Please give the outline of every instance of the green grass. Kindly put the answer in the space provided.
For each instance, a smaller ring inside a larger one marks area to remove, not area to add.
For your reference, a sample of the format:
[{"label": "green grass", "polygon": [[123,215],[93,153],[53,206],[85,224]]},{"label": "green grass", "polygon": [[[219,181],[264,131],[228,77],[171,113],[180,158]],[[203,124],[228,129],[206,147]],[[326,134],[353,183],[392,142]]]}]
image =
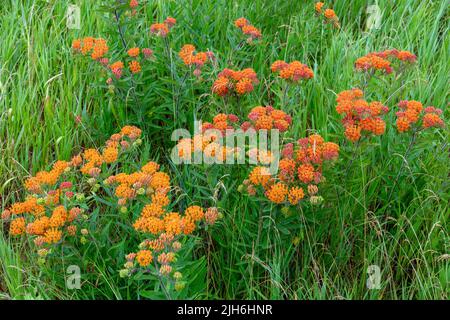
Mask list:
[{"label": "green grass", "polygon": [[[143,22],[126,24],[125,32],[129,45],[148,46],[154,50],[157,58],[137,81],[137,99],[120,91],[110,95],[104,85],[105,77],[85,59],[73,56],[69,46],[74,38],[91,35],[107,38],[112,51],[121,49],[114,23],[107,19],[92,0],[72,1],[81,6],[81,30],[67,30],[65,23],[66,2],[60,1],[26,0],[20,2],[7,0],[0,8],[0,209],[19,199],[24,178],[58,159],[67,159],[83,146],[99,146],[123,124],[134,124],[143,128],[148,147],[141,152],[143,157],[162,161],[190,201],[209,203],[215,189],[219,195],[217,204],[225,215],[214,232],[204,232],[188,252],[193,258],[184,275],[193,274],[188,298],[296,299],[448,299],[450,274],[448,222],[450,193],[448,178],[448,121],[446,128],[421,135],[413,151],[404,157],[409,137],[397,134],[392,116],[385,135],[367,143],[357,152],[349,174],[344,173],[354,148],[344,142],[339,116],[335,110],[335,93],[358,86],[362,80],[353,70],[354,60],[367,53],[394,47],[411,51],[418,56],[418,63],[400,80],[374,80],[369,84],[367,99],[383,101],[392,109],[399,100],[412,99],[444,109],[444,118],[448,119],[449,47],[448,1],[378,1],[383,14],[381,29],[364,33],[366,1],[334,1],[333,6],[341,20],[342,31],[334,30],[314,17],[313,1],[163,1],[147,1]],[[296,213],[287,220],[278,211],[235,191],[249,171],[245,166],[210,168],[205,178],[204,168],[173,166],[167,160],[172,130],[179,127],[192,129],[193,118],[209,120],[214,114],[226,111],[242,115],[258,104],[280,105],[282,88],[270,73],[270,64],[277,59],[299,60],[314,68],[315,79],[289,92],[287,109],[295,120],[288,138],[300,138],[312,130],[340,144],[343,151],[340,161],[326,173],[327,180],[321,192],[325,199],[323,206]],[[134,287],[118,277],[117,271],[123,263],[120,257],[134,244],[114,240],[109,247],[92,248],[83,260],[84,268],[91,270],[81,290],[69,291],[64,286],[64,265],[53,272],[37,266],[26,242],[12,243],[0,227],[0,298],[136,298]],[[253,67],[262,82],[253,93],[239,102],[232,101],[227,105],[210,93],[210,86],[217,73],[224,67],[238,68]],[[184,71],[175,55],[184,43],[193,43],[201,50],[210,49],[217,54],[218,68],[204,74],[204,82],[182,81]],[[175,58],[170,62],[163,56],[163,43],[148,36],[149,25],[169,15],[178,19],[169,41]],[[235,50],[241,39],[232,22],[243,15],[263,31],[262,43]],[[381,290],[368,290],[366,286],[368,265],[379,265],[381,269]],[[118,235],[130,229],[112,223],[112,214],[101,219],[105,229],[100,242],[107,243],[109,235]],[[160,297],[143,283],[138,284],[145,297]],[[174,98],[179,99],[180,117],[173,122]],[[170,64],[175,68],[174,82],[170,78]],[[82,125],[75,122],[76,115],[82,115]],[[398,183],[393,182],[403,164]]]}]

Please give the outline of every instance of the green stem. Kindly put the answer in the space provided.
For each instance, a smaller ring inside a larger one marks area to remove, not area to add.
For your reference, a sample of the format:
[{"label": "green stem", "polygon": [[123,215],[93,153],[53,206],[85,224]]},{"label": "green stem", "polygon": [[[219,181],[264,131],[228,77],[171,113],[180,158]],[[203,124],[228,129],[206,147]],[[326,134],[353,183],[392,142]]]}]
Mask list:
[{"label": "green stem", "polygon": [[403,157],[405,161],[403,161],[401,166],[398,172],[389,196],[387,200],[385,209],[383,210],[383,214],[385,213],[388,205],[391,200],[396,187],[399,181],[400,176],[405,166],[406,160],[406,159],[410,152],[414,143],[415,143],[418,131],[416,131],[418,130],[414,131],[413,135],[407,148]]}]

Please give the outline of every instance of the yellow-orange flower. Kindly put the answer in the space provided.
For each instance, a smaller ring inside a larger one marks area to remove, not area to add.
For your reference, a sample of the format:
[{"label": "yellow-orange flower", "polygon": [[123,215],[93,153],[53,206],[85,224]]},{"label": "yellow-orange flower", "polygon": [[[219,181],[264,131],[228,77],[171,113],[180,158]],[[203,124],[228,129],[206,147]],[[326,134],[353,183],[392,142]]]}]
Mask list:
[{"label": "yellow-orange flower", "polygon": [[289,203],[293,205],[299,204],[298,203],[299,201],[304,198],[304,192],[302,188],[300,187],[291,187],[289,190],[288,199]]},{"label": "yellow-orange flower", "polygon": [[200,220],[203,219],[204,215],[204,212],[202,208],[198,206],[189,206],[185,211],[185,216],[190,218],[191,219],[195,222]]},{"label": "yellow-orange flower", "polygon": [[137,47],[134,47],[130,49],[129,48],[128,52],[127,52],[130,57],[137,57],[139,55],[140,51],[141,50]]},{"label": "yellow-orange flower", "polygon": [[24,219],[22,216],[11,221],[10,228],[10,234],[14,236],[17,236],[25,233],[26,225],[25,217]]},{"label": "yellow-orange flower", "polygon": [[45,232],[44,238],[46,243],[51,244],[56,243],[60,241],[62,237],[62,233],[59,229],[53,228],[51,228]]},{"label": "yellow-orange flower", "polygon": [[261,186],[265,186],[269,181],[271,176],[269,171],[268,168],[264,167],[255,167],[251,172],[249,176],[249,179],[252,184],[256,186],[261,185]]},{"label": "yellow-orange flower", "polygon": [[139,73],[141,70],[141,66],[139,62],[135,60],[134,60],[130,62],[129,63],[129,67],[130,71],[134,74]]},{"label": "yellow-orange flower", "polygon": [[286,197],[288,193],[288,188],[284,183],[280,182],[271,186],[266,193],[267,198],[271,201],[277,204],[283,203],[286,199]]},{"label": "yellow-orange flower", "polygon": [[116,161],[118,157],[118,149],[114,147],[107,147],[109,148],[105,148],[102,155],[103,161],[109,164],[110,164]]},{"label": "yellow-orange flower", "polygon": [[149,250],[142,250],[138,251],[136,256],[136,260],[141,267],[147,267],[152,263],[153,259],[152,252]]}]

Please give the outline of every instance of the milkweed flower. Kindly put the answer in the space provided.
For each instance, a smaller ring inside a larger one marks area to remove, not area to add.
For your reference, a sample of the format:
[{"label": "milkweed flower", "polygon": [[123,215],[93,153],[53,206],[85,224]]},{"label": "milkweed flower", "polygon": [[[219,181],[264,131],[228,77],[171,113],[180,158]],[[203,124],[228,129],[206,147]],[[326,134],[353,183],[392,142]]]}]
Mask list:
[{"label": "milkweed flower", "polygon": [[139,250],[136,255],[136,259],[138,263],[141,267],[148,267],[151,263],[153,259],[152,252],[149,250]]},{"label": "milkweed flower", "polygon": [[[263,195],[272,203],[287,206],[295,206],[300,204],[303,199],[308,196],[313,197],[318,193],[318,189],[317,185],[324,181],[322,170],[324,164],[337,159],[339,155],[339,146],[332,142],[327,142],[319,134],[313,134],[305,138],[300,139],[295,143],[289,143],[283,147],[282,156],[280,160],[277,174],[271,175],[266,167],[256,166],[250,173],[244,184],[249,195],[255,195],[262,187]],[[308,191],[307,196],[304,190]]]},{"label": "milkweed flower", "polygon": [[325,4],[322,2],[318,2],[316,3],[315,4],[315,12],[317,16],[319,16],[323,17],[324,23],[328,24],[332,24],[335,28],[340,29],[340,26],[339,19],[336,14],[334,10],[329,8],[324,9]]},{"label": "milkweed flower", "polygon": [[[182,213],[169,211],[171,186],[170,175],[160,170],[160,164],[150,161],[141,167],[138,171],[130,173],[119,173],[107,178],[106,185],[119,200],[125,200],[123,204],[131,205],[133,202],[144,203],[141,212],[132,224],[135,231],[144,235],[145,239],[139,246],[139,251],[127,255],[128,270],[137,262],[137,268],[143,268],[147,270],[154,265],[158,269],[163,271],[163,275],[169,274],[173,268],[171,264],[176,260],[175,254],[181,247],[179,239],[194,232],[201,223],[213,224],[217,219],[217,209],[213,208],[205,210],[201,207],[196,205],[191,205]],[[133,127],[127,127],[121,131],[133,135]],[[119,137],[113,136],[110,140],[116,141]],[[145,192],[138,191],[145,190]]]},{"label": "milkweed flower", "polygon": [[132,60],[134,61],[129,62],[129,68],[131,72],[131,73],[136,74],[140,72],[141,71],[141,67],[140,63],[136,60]]},{"label": "milkweed flower", "polygon": [[140,48],[136,47],[132,47],[134,48],[130,48],[127,53],[131,57],[136,57],[138,56],[140,52]]},{"label": "milkweed flower", "polygon": [[207,61],[214,61],[214,55],[211,51],[203,52],[196,52],[196,47],[190,44],[185,44],[181,49],[178,56],[182,59],[183,63],[187,66],[195,66],[194,74],[199,77],[201,73],[201,69]]},{"label": "milkweed flower", "polygon": [[336,13],[335,14],[334,10],[330,9],[326,9],[324,13],[324,16],[328,19],[330,20],[335,19],[337,18]]},{"label": "milkweed flower", "polygon": [[401,70],[405,67],[416,62],[417,58],[415,55],[408,51],[400,51],[396,49],[392,49],[379,52],[371,52],[364,56],[357,59],[355,63],[355,69],[360,72],[367,72],[374,73],[380,70],[382,73],[389,74],[396,70]]},{"label": "milkweed flower", "polygon": [[119,61],[112,63],[109,67],[110,69],[117,79],[119,79],[121,77],[124,66],[123,62]]},{"label": "milkweed flower", "polygon": [[291,205],[297,205],[301,199],[302,200],[304,197],[304,193],[303,188],[294,186],[295,187],[290,188],[288,195],[288,200]]},{"label": "milkweed flower", "polygon": [[172,17],[171,18],[170,16],[166,18],[164,22],[168,27],[169,29],[173,27],[176,23],[176,19]]},{"label": "milkweed flower", "polygon": [[[433,127],[443,127],[445,122],[441,119],[442,111],[441,109],[430,106],[424,108],[421,102],[413,100],[404,100],[399,102],[398,106],[400,110],[396,114],[397,118],[396,122],[397,128],[399,132],[406,132],[413,128],[419,130],[420,128],[425,129]],[[420,122],[422,123],[420,127]]]},{"label": "milkweed flower", "polygon": [[[119,79],[121,78],[125,69],[122,61],[111,62],[109,58],[105,57],[109,49],[106,40],[102,38],[85,37],[85,38],[72,40],[72,50],[76,53],[86,55],[90,54],[91,58],[100,64],[104,68],[112,74],[111,76],[107,78],[106,82],[110,91],[114,89],[113,82],[113,78]],[[133,47],[126,51],[128,56],[134,59],[134,60],[127,63],[131,74],[135,74],[140,72],[142,68],[139,59],[141,51],[145,59],[150,59],[154,52],[148,48]]]},{"label": "milkweed flower", "polygon": [[274,203],[279,204],[284,203],[288,194],[288,187],[283,183],[281,181],[270,186],[270,188],[266,191],[266,195],[269,200]]},{"label": "milkweed flower", "polygon": [[258,39],[262,37],[261,31],[259,29],[252,25],[250,23],[247,19],[243,18],[237,18],[239,19],[235,20],[234,25],[241,30],[243,34],[248,36],[247,41],[249,43],[256,39]]},{"label": "milkweed flower", "polygon": [[152,57],[153,53],[153,52],[154,51],[149,48],[143,48],[142,50],[142,54],[143,53],[145,58],[148,59],[151,57]]},{"label": "milkweed flower", "polygon": [[163,23],[155,23],[150,26],[150,32],[155,35],[163,37],[167,36],[170,30],[176,23],[176,19],[175,19],[171,17],[167,17]]},{"label": "milkweed flower", "polygon": [[9,231],[11,235],[16,236],[24,234],[26,229],[26,222],[24,218],[22,216],[11,221],[10,227]]},{"label": "milkweed flower", "polygon": [[322,9],[324,5],[324,3],[322,2],[317,2],[315,5],[315,11],[318,13],[322,13]]},{"label": "milkweed flower", "polygon": [[132,0],[129,2],[129,6],[133,9],[135,9],[139,4],[137,0]]},{"label": "milkweed flower", "polygon": [[150,30],[151,33],[157,35],[157,36],[166,37],[169,32],[169,28],[166,24],[162,23],[156,23],[151,25]]},{"label": "milkweed flower", "polygon": [[383,134],[385,131],[386,125],[381,116],[385,114],[389,111],[388,107],[377,101],[374,101],[369,103],[363,99],[363,91],[356,88],[355,89],[347,90],[341,92],[337,95],[336,102],[337,102],[336,111],[343,116],[342,123],[345,129],[345,135],[350,142],[355,142],[359,140],[364,133],[366,135],[371,133],[378,136]]},{"label": "milkweed flower", "polygon": [[[107,141],[102,153],[95,149],[87,149],[75,156],[69,161],[60,160],[55,162],[48,171],[40,171],[25,181],[25,191],[31,193],[21,202],[16,202],[4,211],[1,217],[8,220],[13,213],[16,219],[11,222],[10,235],[26,234],[26,236],[31,237],[37,246],[48,246],[55,245],[64,240],[73,238],[77,236],[77,231],[85,217],[84,210],[74,205],[72,198],[76,201],[84,202],[84,197],[74,193],[73,189],[76,184],[66,178],[74,176],[79,178],[79,173],[96,177],[101,173],[101,166],[105,167],[117,161],[120,151],[120,140],[125,139],[131,141],[138,138],[141,133],[140,129],[130,126],[122,128],[121,133],[115,134]],[[96,184],[96,178],[91,178],[87,181],[93,180],[92,185]],[[80,233],[84,235],[83,228]],[[7,215],[5,212],[11,213]]]},{"label": "milkweed flower", "polygon": [[224,96],[231,93],[236,93],[242,95],[252,92],[254,90],[254,86],[259,83],[259,81],[255,72],[252,68],[248,68],[241,70],[236,71],[227,68],[220,72],[217,79],[213,84],[212,88],[212,92],[220,96]]},{"label": "milkweed flower", "polygon": [[104,57],[104,55],[108,52],[109,48],[108,48],[106,40],[105,40],[101,38],[97,38],[94,42],[94,46],[93,47],[91,56],[93,60],[98,60]]},{"label": "milkweed flower", "polygon": [[307,80],[313,78],[314,74],[312,70],[307,66],[298,61],[294,61],[290,63],[288,63],[282,60],[277,60],[271,65],[271,69],[273,73],[278,73],[279,77],[283,79],[288,80],[295,83],[301,80]]},{"label": "milkweed flower", "polygon": [[219,212],[217,208],[215,207],[209,207],[205,213],[205,222],[209,225],[214,225],[217,220],[219,217]]},{"label": "milkweed flower", "polygon": [[257,106],[252,108],[248,115],[249,121],[241,125],[241,130],[246,131],[251,128],[255,129],[256,131],[264,129],[266,130],[277,129],[281,132],[287,131],[292,122],[292,118],[282,110],[275,109],[271,106]]},{"label": "milkweed flower", "polygon": [[109,48],[105,39],[101,38],[86,37],[82,39],[77,39],[73,40],[72,44],[72,48],[74,52],[79,53],[86,55],[90,53],[93,60],[99,60],[105,56],[109,52]]},{"label": "milkweed flower", "polygon": [[228,158],[233,159],[240,153],[239,148],[230,147],[216,142],[221,141],[223,137],[234,134],[239,127],[239,119],[236,115],[219,113],[214,117],[212,122],[203,122],[200,129],[201,132],[196,134],[191,138],[183,138],[179,140],[175,148],[176,153],[182,163],[191,163],[193,154],[197,159],[197,155],[200,155],[202,159],[214,160],[220,163],[225,162]]},{"label": "milkweed flower", "polygon": [[236,19],[234,23],[236,27],[240,28],[244,28],[243,27],[250,24],[248,20],[245,18],[241,17],[241,18]]}]

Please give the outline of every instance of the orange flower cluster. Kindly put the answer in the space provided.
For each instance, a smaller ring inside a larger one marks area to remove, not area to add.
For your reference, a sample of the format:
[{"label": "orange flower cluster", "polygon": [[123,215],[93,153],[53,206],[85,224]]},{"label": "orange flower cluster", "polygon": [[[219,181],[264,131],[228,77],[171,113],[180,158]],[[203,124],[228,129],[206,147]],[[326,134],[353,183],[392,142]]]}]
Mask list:
[{"label": "orange flower cluster", "polygon": [[162,200],[159,201],[165,202],[164,198],[170,189],[170,178],[166,173],[159,171],[159,165],[154,162],[149,162],[141,168],[141,170],[130,174],[122,173],[109,176],[104,182],[104,184],[113,187],[115,195],[118,199],[117,203],[123,208],[131,200],[135,200],[139,195],[147,197],[152,196]]},{"label": "orange flower cluster", "polygon": [[132,58],[138,58],[142,52],[143,56],[144,54],[144,58],[148,59],[152,57],[153,53],[153,51],[149,48],[142,48],[142,50],[138,47],[132,47],[134,48],[130,48],[127,52],[128,56]]},{"label": "orange flower cluster", "polygon": [[329,23],[334,24],[332,25],[338,29],[340,28],[340,26],[339,19],[336,14],[335,11],[329,8],[323,10],[324,6],[324,2],[317,2],[315,5],[315,11],[318,16],[323,16],[324,20],[325,23]]},{"label": "orange flower cluster", "polygon": [[379,52],[372,52],[364,56],[357,59],[355,63],[355,67],[357,71],[370,72],[375,72],[379,70],[387,74],[392,73],[393,69],[392,64],[399,62],[401,67],[406,63],[415,63],[417,59],[415,55],[408,51],[401,51],[396,49],[392,49]]},{"label": "orange flower cluster", "polygon": [[262,35],[260,30],[252,25],[250,23],[247,19],[243,18],[238,18],[234,23],[237,28],[241,29],[241,30],[244,35],[248,36],[247,42],[252,42],[253,40],[261,38]]},{"label": "orange flower cluster", "polygon": [[331,142],[325,142],[323,138],[317,134],[313,134],[306,138],[299,139],[296,145],[290,143],[284,146],[277,175],[272,176],[268,168],[259,166],[254,168],[250,173],[248,179],[244,181],[247,191],[251,195],[255,195],[258,190],[262,190],[266,198],[271,202],[276,204],[297,205],[308,193],[311,202],[317,202],[318,184],[324,180],[322,173],[323,162],[336,160],[339,155],[339,146]]},{"label": "orange flower cluster", "polygon": [[[117,161],[120,150],[128,148],[131,142],[137,141],[141,134],[141,130],[132,126],[125,126],[119,133],[112,135],[101,153],[95,149],[87,149],[82,153],[73,157],[70,161],[56,161],[50,171],[39,171],[35,176],[28,178],[25,182],[25,190],[30,193],[23,202],[14,203],[2,213],[2,218],[6,220],[12,219],[10,225],[10,234],[16,236],[26,234],[33,237],[35,244],[39,246],[55,244],[68,237],[76,236],[78,230],[84,235],[80,225],[87,217],[77,203],[84,198],[81,193],[74,194],[74,184],[70,181],[62,181],[68,177],[79,179],[76,176],[78,172],[95,177],[99,176],[102,164],[111,164]],[[88,181],[91,185],[96,183],[92,181]],[[82,178],[77,182],[82,183]]]},{"label": "orange flower cluster", "polygon": [[[240,135],[248,134],[251,128],[255,131],[277,129],[282,132],[286,132],[292,122],[291,117],[282,110],[275,109],[271,106],[257,106],[252,109],[248,115],[249,120],[242,123],[239,122],[239,118],[233,114],[225,114],[221,113],[214,116],[213,121],[202,123],[200,133],[194,135],[193,138],[186,138],[180,139],[176,147],[177,154],[181,162],[190,163],[193,154],[201,156],[193,159],[203,160],[205,158],[213,159],[218,163],[222,163],[228,159],[232,160],[245,155],[244,149],[237,147],[226,146],[223,139],[232,136],[232,140],[237,138],[239,140]],[[247,152],[247,156],[264,164],[272,163],[273,155],[269,152],[252,147]]]},{"label": "orange flower cluster", "polygon": [[130,57],[137,57],[140,53],[140,48],[136,47],[134,47],[130,49],[129,48],[128,52],[127,52]]},{"label": "orange flower cluster", "polygon": [[82,39],[77,39],[73,40],[72,45],[72,49],[76,52],[82,53],[84,56],[90,53],[92,60],[99,60],[105,56],[108,52],[109,48],[108,48],[106,40],[102,38],[86,37]]},{"label": "orange flower cluster", "polygon": [[287,114],[283,111],[278,109],[275,109],[271,106],[257,106],[252,109],[248,115],[249,121],[242,123],[241,128],[244,132],[251,128],[255,129],[256,131],[264,129],[266,130],[277,129],[281,132],[287,131],[292,122],[291,116]]},{"label": "orange flower cluster", "polygon": [[25,187],[27,191],[35,193],[43,193],[43,188],[47,186],[51,188],[55,185],[63,173],[70,169],[73,165],[72,163],[64,161],[57,161],[52,167],[51,171],[40,171],[33,177],[28,178],[25,182]]},{"label": "orange flower cluster", "polygon": [[[11,219],[9,232],[13,236],[19,236],[25,234],[29,236],[33,236],[35,244],[39,246],[46,244],[51,245],[59,242],[65,236],[75,236],[80,224],[79,221],[84,210],[73,204],[66,206],[60,205],[61,198],[69,199],[73,198],[72,183],[68,182],[64,182],[60,183],[57,189],[51,190],[45,192],[35,185],[39,181],[34,181],[32,189],[34,193],[26,197],[25,201],[14,203],[2,213],[2,219],[7,220]],[[42,172],[46,175],[52,172]],[[57,179],[51,182],[55,184]]]},{"label": "orange flower cluster", "polygon": [[214,54],[210,51],[202,52],[196,52],[196,47],[190,44],[185,44],[181,49],[178,56],[182,59],[183,63],[187,66],[195,66],[194,75],[200,76],[201,72],[201,69],[208,60],[212,62],[215,58]]},{"label": "orange flower cluster", "polygon": [[[229,159],[234,159],[240,151],[239,148],[231,147],[224,145],[223,141],[217,139],[222,137],[222,133],[215,130],[205,129],[204,133],[195,134],[192,138],[184,138],[179,140],[176,147],[177,153],[179,158],[182,162],[189,163],[193,160],[195,164],[198,156],[201,164],[203,159],[207,163],[222,163]],[[192,155],[194,155],[194,160],[192,159]]]},{"label": "orange flower cluster", "polygon": [[141,168],[140,172],[129,175],[120,175],[113,177],[111,183],[120,183],[116,191],[124,184],[131,187],[138,193],[139,188],[145,189],[140,200],[144,205],[139,217],[135,221],[133,225],[134,229],[140,233],[145,234],[146,238],[139,246],[139,252],[126,255],[127,262],[122,273],[129,275],[141,268],[148,270],[152,263],[161,275],[166,276],[172,273],[173,269],[172,263],[175,261],[176,253],[181,247],[180,239],[185,236],[192,234],[201,222],[211,225],[215,223],[219,216],[218,209],[213,207],[206,210],[196,205],[189,206],[183,214],[169,211],[170,200],[168,194],[170,187],[170,179],[168,175],[163,172],[159,171],[159,165],[153,161]]},{"label": "orange flower cluster", "polygon": [[[91,53],[92,59],[98,62],[115,76],[116,79],[121,78],[124,68],[124,63],[121,61],[117,61],[110,63],[109,59],[105,57],[108,51],[108,47],[105,40],[101,38],[86,37],[82,39],[77,39],[73,41],[72,46],[73,50],[84,55]],[[153,51],[148,48],[141,49],[137,47],[133,47],[128,50],[127,55],[135,60],[133,60],[128,63],[129,71],[133,74],[139,73],[142,69],[141,65],[138,59],[142,51],[145,59],[149,59],[153,55]],[[112,77],[107,80],[108,85],[112,83]]]},{"label": "orange flower cluster", "polygon": [[232,114],[228,114],[220,113],[215,116],[214,117],[212,123],[208,122],[204,122],[201,129],[203,134],[204,133],[208,130],[210,130],[214,129],[219,131],[223,134],[227,134],[226,130],[230,133],[234,130],[239,121],[239,119],[236,115]]},{"label": "orange flower cluster", "polygon": [[[79,221],[84,210],[74,205],[69,211],[64,205],[55,206],[51,205],[42,206],[36,203],[37,198],[30,197],[24,202],[15,204],[10,210],[13,215],[21,215],[10,222],[10,234],[16,236],[26,234],[30,236],[34,236],[34,241],[37,246],[56,244],[65,236],[75,236],[80,225]],[[19,214],[17,212],[17,207],[23,207],[30,206],[30,202],[35,204],[28,209],[32,211],[25,211]]]},{"label": "orange flower cluster", "polygon": [[140,72],[141,71],[141,67],[140,63],[136,60],[133,60],[129,62],[129,68],[131,72],[131,73],[136,74]]},{"label": "orange flower cluster", "polygon": [[226,68],[221,72],[219,73],[218,78],[214,83],[212,87],[212,92],[220,96],[224,96],[230,93],[235,92],[240,95],[254,91],[254,85],[258,84],[259,81],[255,72],[252,68],[247,68],[243,70],[236,71]]},{"label": "orange flower cluster", "polygon": [[117,161],[120,152],[129,148],[130,144],[137,140],[141,135],[141,131],[139,128],[132,126],[124,126],[119,133],[113,134],[107,142],[101,154],[97,149],[87,149],[81,154],[72,158],[72,163],[80,167],[80,172],[91,177],[96,177],[100,174],[102,164],[111,164]]},{"label": "orange flower cluster", "polygon": [[176,23],[176,19],[171,17],[167,17],[163,23],[155,23],[150,26],[150,32],[155,35],[163,37],[167,36],[170,30]]},{"label": "orange flower cluster", "polygon": [[288,63],[282,60],[276,60],[271,66],[271,71],[279,74],[280,78],[292,81],[293,82],[297,82],[300,80],[310,79],[314,77],[313,71],[307,66],[298,61],[294,61],[290,63]]},{"label": "orange flower cluster", "polygon": [[119,61],[117,61],[109,65],[109,68],[111,71],[115,76],[118,80],[121,77],[124,66],[123,62]]},{"label": "orange flower cluster", "polygon": [[336,110],[339,114],[344,115],[342,122],[345,129],[345,135],[350,141],[354,142],[358,141],[363,133],[371,133],[375,135],[382,135],[385,131],[386,123],[380,116],[387,113],[389,109],[380,102],[376,101],[369,103],[364,99],[362,90],[358,89],[353,89],[344,91],[338,94],[336,101],[337,103]]},{"label": "orange flower cluster", "polygon": [[[423,108],[422,103],[417,101],[411,100],[403,100],[398,105],[401,110],[396,113],[397,117],[396,125],[399,132],[405,132],[410,130],[416,123],[417,125],[421,119],[423,129],[434,127],[443,127],[445,122],[441,119],[442,111],[441,109],[430,106]],[[418,130],[419,126],[414,129]]]}]

